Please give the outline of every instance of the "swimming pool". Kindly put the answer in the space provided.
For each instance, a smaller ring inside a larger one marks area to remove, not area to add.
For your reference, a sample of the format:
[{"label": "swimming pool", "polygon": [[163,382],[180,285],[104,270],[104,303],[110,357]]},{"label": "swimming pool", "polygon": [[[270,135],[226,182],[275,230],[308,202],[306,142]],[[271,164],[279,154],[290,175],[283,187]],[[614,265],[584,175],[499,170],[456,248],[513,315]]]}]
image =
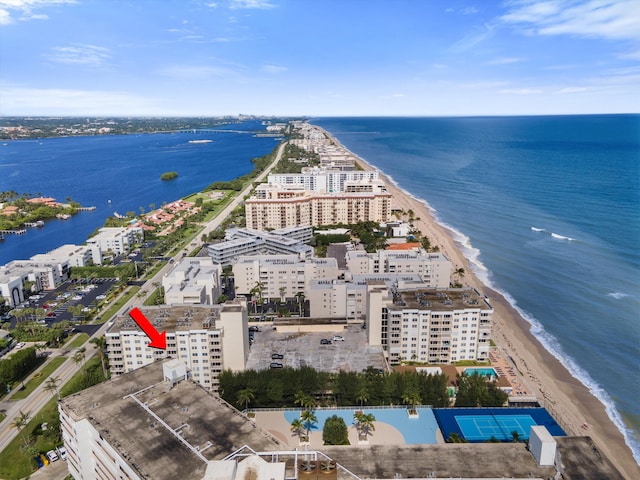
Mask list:
[{"label": "swimming pool", "polygon": [[471,376],[475,374],[482,376],[488,376],[492,377],[497,378],[498,376],[496,372],[493,368],[485,367],[471,367],[463,369],[463,373],[467,374],[467,375]]},{"label": "swimming pool", "polygon": [[[436,432],[440,429],[431,408],[417,406],[418,418],[409,418],[406,407],[390,408],[370,408],[364,407],[362,410],[367,414],[373,414],[377,422],[382,422],[390,425],[397,429],[403,436],[406,444],[437,444]],[[347,409],[316,409],[314,413],[318,420],[311,431],[322,431],[325,421],[331,416],[336,415],[342,418],[347,426],[354,425],[354,412],[361,409],[354,407]],[[289,424],[295,419],[300,417],[302,410],[285,410],[284,415],[286,420]]]}]

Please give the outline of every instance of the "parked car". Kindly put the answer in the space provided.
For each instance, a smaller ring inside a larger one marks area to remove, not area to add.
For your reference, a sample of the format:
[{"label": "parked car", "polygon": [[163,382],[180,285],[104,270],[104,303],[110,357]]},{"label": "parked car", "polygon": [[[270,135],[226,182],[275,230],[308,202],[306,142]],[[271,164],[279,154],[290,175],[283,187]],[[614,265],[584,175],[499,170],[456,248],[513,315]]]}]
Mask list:
[{"label": "parked car", "polygon": [[51,450],[46,453],[47,458],[51,463],[56,461],[60,459],[59,458],[58,455],[55,450]]},{"label": "parked car", "polygon": [[284,357],[284,355],[283,354],[275,353],[271,355],[271,359],[274,360],[283,359]]},{"label": "parked car", "polygon": [[63,446],[59,446],[61,447],[57,447],[57,451],[59,456],[61,460],[66,461],[67,459],[67,451],[65,447]]},{"label": "parked car", "polygon": [[273,369],[283,368],[283,364],[281,363],[273,362],[271,363],[270,364],[270,368]]},{"label": "parked car", "polygon": [[323,345],[331,345],[332,343],[332,341],[328,339],[324,338],[320,340],[320,344]]},{"label": "parked car", "polygon": [[334,342],[339,341],[344,341],[344,337],[340,335],[335,335],[334,334],[333,339]]},{"label": "parked car", "polygon": [[249,332],[260,332],[261,330],[259,326],[250,326],[249,328]]}]

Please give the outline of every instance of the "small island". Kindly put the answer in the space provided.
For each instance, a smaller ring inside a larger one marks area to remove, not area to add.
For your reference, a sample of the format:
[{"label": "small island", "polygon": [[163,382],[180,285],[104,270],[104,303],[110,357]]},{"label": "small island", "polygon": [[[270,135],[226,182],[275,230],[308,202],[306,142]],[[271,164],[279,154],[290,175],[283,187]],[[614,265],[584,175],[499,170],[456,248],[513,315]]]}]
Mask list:
[{"label": "small island", "polygon": [[166,172],[161,175],[161,180],[166,181],[172,180],[178,177],[178,173],[174,171],[169,171],[171,172]]}]

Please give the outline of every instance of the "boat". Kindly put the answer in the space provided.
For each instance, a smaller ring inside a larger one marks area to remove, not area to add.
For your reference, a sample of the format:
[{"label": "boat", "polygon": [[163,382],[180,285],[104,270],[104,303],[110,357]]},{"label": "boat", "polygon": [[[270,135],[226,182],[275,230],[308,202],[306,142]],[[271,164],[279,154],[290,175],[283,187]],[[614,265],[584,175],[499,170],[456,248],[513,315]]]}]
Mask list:
[{"label": "boat", "polygon": [[213,140],[207,139],[204,139],[200,140],[192,140],[188,141],[188,143],[193,144],[200,144],[209,143],[213,142]]},{"label": "boat", "polygon": [[58,214],[57,213],[56,218],[64,220],[67,220],[71,218],[71,215],[67,214]]}]

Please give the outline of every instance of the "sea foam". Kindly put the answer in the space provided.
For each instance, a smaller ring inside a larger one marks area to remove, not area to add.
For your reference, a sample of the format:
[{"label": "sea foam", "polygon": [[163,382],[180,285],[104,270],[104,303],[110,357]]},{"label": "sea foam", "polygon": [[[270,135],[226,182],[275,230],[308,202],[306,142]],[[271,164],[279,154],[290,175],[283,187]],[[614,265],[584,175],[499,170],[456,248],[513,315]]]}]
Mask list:
[{"label": "sea foam", "polygon": [[570,241],[575,241],[575,239],[567,236],[560,235],[555,233],[551,233],[551,237],[555,238],[556,239]]}]

